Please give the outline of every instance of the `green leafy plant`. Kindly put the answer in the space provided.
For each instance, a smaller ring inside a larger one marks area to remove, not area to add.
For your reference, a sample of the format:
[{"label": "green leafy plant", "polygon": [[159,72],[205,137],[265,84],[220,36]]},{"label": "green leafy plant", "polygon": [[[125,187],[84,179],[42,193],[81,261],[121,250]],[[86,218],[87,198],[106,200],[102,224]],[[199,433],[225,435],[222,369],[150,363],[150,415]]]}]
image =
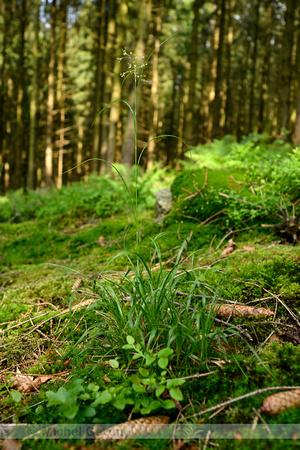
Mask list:
[{"label": "green leafy plant", "polygon": [[13,385],[13,381],[9,382],[9,380],[12,376],[12,374],[7,376],[5,382],[1,384],[0,385],[0,396],[2,392],[3,393],[9,393],[9,394],[11,398],[15,403],[19,403],[22,399],[22,397],[21,393],[17,390],[13,389],[8,389]]},{"label": "green leafy plant", "polygon": [[[132,336],[126,336],[127,344],[123,345],[122,349],[129,353],[130,364],[137,360],[141,359],[142,364],[133,375],[121,374],[121,378],[113,381],[108,377],[104,377],[107,385],[107,389],[101,390],[99,384],[91,383],[84,385],[83,379],[77,379],[72,382],[69,387],[62,386],[55,392],[50,390],[45,393],[48,400],[47,408],[56,408],[58,416],[71,420],[76,418],[89,419],[97,415],[97,408],[109,404],[122,412],[127,406],[132,408],[132,412],[146,415],[161,409],[169,410],[176,407],[174,401],[183,401],[183,395],[179,387],[185,383],[185,379],[167,379],[168,363],[174,352],[171,348],[164,348],[157,352],[148,351],[144,352],[141,347]],[[116,358],[108,361],[113,369],[119,369],[119,362]]]}]

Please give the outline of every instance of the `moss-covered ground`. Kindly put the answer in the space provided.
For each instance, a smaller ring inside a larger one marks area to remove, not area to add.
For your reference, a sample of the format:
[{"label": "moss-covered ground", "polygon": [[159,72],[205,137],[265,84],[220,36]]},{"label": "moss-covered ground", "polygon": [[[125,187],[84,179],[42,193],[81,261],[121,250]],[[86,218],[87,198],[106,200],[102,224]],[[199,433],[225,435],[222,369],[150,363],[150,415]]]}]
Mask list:
[{"label": "moss-covered ground", "polygon": [[[300,339],[299,326],[300,304],[300,250],[298,245],[280,244],[278,236],[257,224],[227,236],[228,230],[223,220],[201,225],[194,220],[166,221],[163,226],[153,222],[153,212],[149,210],[140,214],[141,238],[139,254],[146,261],[152,260],[153,274],[159,261],[150,243],[161,231],[169,232],[160,240],[161,258],[166,271],[172,269],[178,250],[186,238],[190,241],[183,253],[185,275],[177,287],[178,291],[188,293],[190,283],[189,270],[195,269],[208,297],[218,291],[218,297],[252,306],[263,307],[276,313],[274,317],[236,318],[222,318],[241,330],[243,338],[233,337],[228,346],[226,342],[213,344],[221,347],[218,358],[210,354],[203,362],[190,359],[170,369],[175,378],[186,376],[190,377],[182,388],[183,398],[178,407],[167,412],[173,422],[208,424],[245,424],[266,423],[266,439],[256,440],[223,440],[205,439],[182,442],[152,440],[116,442],[29,440],[22,442],[23,448],[113,449],[118,448],[215,448],[294,448],[300,445],[300,434],[290,441],[267,439],[267,424],[300,424],[300,408],[290,408],[272,418],[258,411],[268,392],[254,395],[202,415],[196,416],[203,410],[257,390],[273,386],[300,386]],[[18,370],[22,373],[62,375],[51,379],[34,392],[22,395],[21,401],[14,403],[2,380],[1,392],[1,423],[57,423],[61,420],[55,408],[47,408],[45,392],[56,389],[70,379],[81,378],[88,382],[100,382],[105,377],[114,377],[114,369],[107,364],[101,347],[88,352],[70,350],[89,328],[97,326],[98,317],[92,308],[85,306],[76,310],[71,308],[81,302],[98,298],[94,283],[111,273],[117,282],[129,269],[125,250],[133,250],[136,242],[132,214],[123,213],[110,218],[65,217],[60,215],[17,223],[0,223],[0,373],[4,379]],[[120,423],[129,419],[130,407],[120,412],[111,406],[105,405],[97,410],[97,421],[105,423]],[[223,257],[222,253],[230,237],[238,244],[234,252]],[[72,293],[74,282],[80,278],[82,286]],[[198,373],[210,373],[204,377],[192,377]],[[178,295],[178,302],[184,303],[186,297]]]}]

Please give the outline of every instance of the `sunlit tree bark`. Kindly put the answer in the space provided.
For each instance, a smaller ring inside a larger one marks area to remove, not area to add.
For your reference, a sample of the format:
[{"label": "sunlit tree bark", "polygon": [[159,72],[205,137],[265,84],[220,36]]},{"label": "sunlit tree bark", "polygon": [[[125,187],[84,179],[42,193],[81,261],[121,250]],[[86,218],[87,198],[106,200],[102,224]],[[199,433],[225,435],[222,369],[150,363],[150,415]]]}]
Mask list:
[{"label": "sunlit tree bark", "polygon": [[66,113],[66,46],[67,24],[67,0],[61,0],[60,9],[60,26],[59,49],[57,79],[57,102],[59,109],[60,127],[58,131],[59,136],[58,145],[58,156],[57,179],[57,187],[61,189],[63,182],[63,173],[64,147],[69,143],[65,136],[66,131],[65,127]]},{"label": "sunlit tree bark", "polygon": [[294,106],[294,126],[292,136],[293,143],[295,147],[300,146],[300,28],[299,24],[300,18],[300,8],[298,5],[297,16],[298,22],[297,37],[296,41],[297,45],[295,53],[295,69],[294,92],[294,99],[295,97]]},{"label": "sunlit tree bark", "polygon": [[34,9],[35,7],[34,16],[33,45],[32,49],[33,63],[33,68],[32,89],[30,101],[30,126],[28,162],[28,166],[27,185],[29,189],[35,189],[35,159],[37,143],[37,122],[38,100],[39,84],[38,80],[39,62],[39,20],[40,0],[36,0],[34,3]]},{"label": "sunlit tree bark", "polygon": [[291,125],[290,121],[291,105],[291,90],[293,73],[292,72],[292,47],[295,24],[294,23],[294,16],[297,5],[297,0],[287,0],[286,3],[285,24],[283,45],[281,53],[281,66],[280,71],[281,75],[279,87],[279,99],[278,118],[277,131],[280,137],[284,137],[284,130],[290,130]]},{"label": "sunlit tree bark", "polygon": [[[151,0],[141,0],[139,8],[138,21],[136,32],[137,32],[137,41],[134,53],[137,55],[145,56],[145,47],[147,39],[151,12]],[[131,114],[128,114],[123,140],[122,157],[122,163],[130,167],[135,161],[135,134],[133,118]],[[136,108],[136,114],[138,118],[139,102],[141,92],[136,93],[134,83],[132,86],[129,96],[129,104],[134,108]]]},{"label": "sunlit tree bark", "polygon": [[254,7],[254,15],[253,19],[254,23],[253,28],[253,47],[251,57],[251,66],[250,70],[251,74],[250,91],[249,118],[249,132],[254,132],[256,127],[257,121],[256,119],[257,115],[256,113],[257,107],[255,103],[255,98],[257,86],[256,84],[257,80],[257,68],[258,46],[258,40],[259,24],[260,16],[259,11],[261,0],[256,0]]},{"label": "sunlit tree bark", "polygon": [[[108,148],[106,160],[111,163],[115,162],[120,162],[121,157],[122,139],[122,124],[121,120],[122,114],[122,103],[117,100],[120,100],[122,95],[120,71],[120,64],[115,57],[113,65],[113,71],[112,90],[111,101],[117,103],[113,103],[110,108],[109,123]],[[123,0],[118,0],[116,6],[118,11],[115,21],[113,16],[110,20],[112,30],[109,29],[109,35],[113,34],[115,38],[115,45],[111,46],[114,48],[114,55],[120,57],[122,56],[122,50],[125,46],[126,26],[126,22],[128,11],[127,1]],[[111,12],[115,17],[115,9]]]},{"label": "sunlit tree bark", "polygon": [[4,182],[5,166],[7,158],[6,151],[6,104],[7,100],[6,96],[7,82],[7,70],[6,66],[7,62],[7,50],[8,28],[8,9],[5,1],[0,3],[1,31],[1,53],[0,76],[0,120],[0,194],[4,194],[5,190]]},{"label": "sunlit tree bark", "polygon": [[232,71],[232,50],[234,33],[233,28],[233,16],[235,8],[235,0],[228,0],[228,23],[227,28],[226,51],[226,91],[225,114],[225,134],[233,134],[233,109],[234,109],[232,92],[233,88]]},{"label": "sunlit tree bark", "polygon": [[262,66],[262,75],[260,92],[259,99],[258,124],[258,132],[262,133],[266,131],[266,121],[267,123],[266,110],[268,101],[269,89],[268,91],[269,81],[270,68],[271,62],[271,44],[273,17],[273,9],[271,1],[268,5],[266,13],[267,15],[265,23],[266,32],[265,37],[264,53],[263,57]]},{"label": "sunlit tree bark", "polygon": [[[97,49],[96,83],[95,89],[94,104],[94,117],[96,117],[101,110],[103,106],[104,78],[103,66],[104,64],[104,45],[105,37],[104,35],[105,31],[104,27],[105,11],[105,0],[98,0],[97,4],[98,24]],[[94,172],[98,172],[100,167],[99,160],[101,153],[101,129],[102,131],[101,121],[102,117],[98,116],[95,121],[93,127],[93,134],[92,153],[91,170]]]},{"label": "sunlit tree bark", "polygon": [[221,0],[218,9],[218,35],[219,35],[217,51],[217,57],[216,72],[214,92],[214,98],[212,104],[213,125],[212,136],[213,137],[221,138],[221,122],[224,93],[223,76],[223,60],[225,37],[224,32],[226,8],[226,0]]},{"label": "sunlit tree bark", "polygon": [[55,93],[54,89],[55,81],[55,49],[56,27],[56,21],[57,11],[56,0],[52,0],[50,12],[50,28],[51,26],[50,35],[49,65],[48,80],[47,109],[46,130],[46,140],[45,163],[45,182],[46,186],[53,184],[53,121],[54,109]]},{"label": "sunlit tree bark", "polygon": [[158,133],[158,102],[159,98],[158,93],[159,81],[158,64],[160,44],[160,38],[162,22],[161,14],[162,14],[161,7],[162,9],[161,0],[155,0],[153,7],[153,13],[155,14],[154,25],[154,47],[155,51],[153,55],[152,68],[151,93],[150,99],[151,105],[151,109],[150,128],[148,141],[149,143],[147,149],[147,169],[151,169],[153,165],[155,158],[155,154],[156,142],[155,137]]},{"label": "sunlit tree bark", "polygon": [[190,61],[189,68],[188,94],[188,98],[186,107],[185,118],[185,128],[184,133],[185,137],[185,141],[189,144],[195,145],[197,142],[197,138],[196,127],[197,123],[196,106],[196,84],[198,79],[199,51],[199,40],[198,36],[200,19],[199,9],[203,6],[204,2],[203,0],[194,0],[193,7],[193,14],[194,14],[192,27],[191,44],[191,52],[189,60]]}]

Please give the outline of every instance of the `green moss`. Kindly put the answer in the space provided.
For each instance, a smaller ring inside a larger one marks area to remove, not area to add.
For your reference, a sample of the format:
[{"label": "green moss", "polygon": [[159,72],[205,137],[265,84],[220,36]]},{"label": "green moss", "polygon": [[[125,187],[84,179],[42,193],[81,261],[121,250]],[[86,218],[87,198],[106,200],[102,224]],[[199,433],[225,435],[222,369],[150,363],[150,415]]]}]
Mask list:
[{"label": "green moss", "polygon": [[[244,179],[244,173],[240,170],[233,170],[229,171],[223,170],[210,170],[206,172],[204,169],[198,169],[194,170],[185,170],[178,174],[173,183],[171,189],[175,202],[173,210],[165,220],[166,224],[183,220],[188,220],[192,218],[197,221],[201,222],[216,214],[221,212],[226,207],[228,203],[227,199],[219,195],[219,191],[230,193],[232,190],[238,192],[242,195],[243,187],[239,182]],[[200,193],[189,198],[192,195],[198,192]]]}]

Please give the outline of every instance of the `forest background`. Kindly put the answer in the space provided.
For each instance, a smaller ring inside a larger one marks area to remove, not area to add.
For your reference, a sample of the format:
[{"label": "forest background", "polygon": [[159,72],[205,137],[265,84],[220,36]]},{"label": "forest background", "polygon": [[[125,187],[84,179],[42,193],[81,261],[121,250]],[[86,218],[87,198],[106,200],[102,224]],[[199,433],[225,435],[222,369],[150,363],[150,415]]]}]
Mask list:
[{"label": "forest background", "polygon": [[[11,189],[33,189],[54,185],[59,188],[64,184],[79,180],[91,172],[104,173],[108,166],[95,158],[104,159],[111,163],[120,163],[130,166],[134,163],[134,131],[133,120],[125,104],[114,100],[124,99],[133,106],[135,95],[134,77],[119,76],[128,71],[128,59],[123,57],[123,49],[145,57],[137,60],[140,65],[155,48],[145,70],[145,82],[140,85],[138,100],[138,152],[157,134],[176,135],[190,145],[198,145],[231,134],[238,140],[250,133],[266,134],[272,138],[291,142],[296,146],[300,144],[300,5],[297,0],[278,1],[262,0],[219,0],[215,1],[191,0],[52,0],[1,0],[0,5],[0,195]],[[155,161],[177,168],[187,149],[181,141],[169,137],[151,141],[141,159],[141,165],[146,169],[151,168]],[[115,102],[97,118],[92,128],[92,123],[101,109],[110,102]],[[80,165],[85,159],[91,159],[89,163]],[[74,171],[63,173],[77,165]],[[159,44],[172,35],[164,45]]]}]

